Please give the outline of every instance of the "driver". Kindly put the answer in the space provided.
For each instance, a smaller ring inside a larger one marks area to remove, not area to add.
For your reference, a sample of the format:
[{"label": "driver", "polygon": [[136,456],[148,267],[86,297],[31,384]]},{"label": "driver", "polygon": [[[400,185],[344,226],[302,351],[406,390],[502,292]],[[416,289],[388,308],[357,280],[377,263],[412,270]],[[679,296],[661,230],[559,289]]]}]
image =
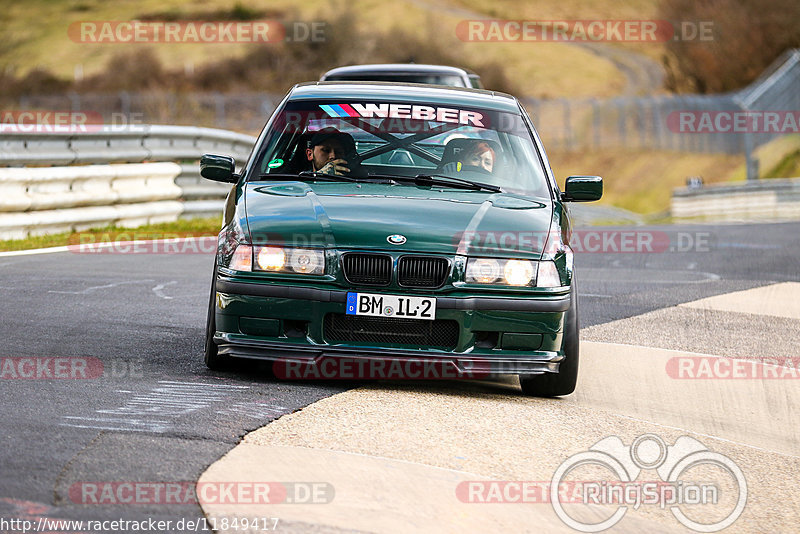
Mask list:
[{"label": "driver", "polygon": [[312,171],[335,175],[339,175],[350,172],[346,155],[355,153],[355,143],[351,135],[341,132],[333,127],[327,127],[313,134],[310,140],[306,152],[307,159],[311,162]]}]

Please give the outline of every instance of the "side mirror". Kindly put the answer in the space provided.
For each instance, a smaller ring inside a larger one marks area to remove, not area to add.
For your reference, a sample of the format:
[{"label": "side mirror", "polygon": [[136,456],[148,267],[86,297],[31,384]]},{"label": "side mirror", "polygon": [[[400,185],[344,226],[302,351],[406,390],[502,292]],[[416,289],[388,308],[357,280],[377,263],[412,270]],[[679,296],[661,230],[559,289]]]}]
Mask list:
[{"label": "side mirror", "polygon": [[562,201],[569,202],[585,202],[598,200],[602,197],[603,189],[602,177],[596,176],[569,176],[566,181],[565,191],[562,194]]},{"label": "side mirror", "polygon": [[202,177],[214,181],[226,183],[236,183],[240,177],[234,173],[235,169],[235,162],[233,158],[229,156],[206,154],[200,158],[200,173]]}]

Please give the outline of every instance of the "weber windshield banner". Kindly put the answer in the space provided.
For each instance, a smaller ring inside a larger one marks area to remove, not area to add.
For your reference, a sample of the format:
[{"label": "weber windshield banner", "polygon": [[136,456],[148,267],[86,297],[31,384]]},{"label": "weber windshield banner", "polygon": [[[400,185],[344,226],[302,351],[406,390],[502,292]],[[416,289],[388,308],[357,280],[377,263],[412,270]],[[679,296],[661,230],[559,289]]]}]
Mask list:
[{"label": "weber windshield banner", "polygon": [[520,115],[492,110],[467,107],[455,104],[390,101],[365,101],[354,99],[345,100],[327,100],[292,102],[273,121],[273,128],[289,133],[299,133],[320,129],[329,126],[341,127],[346,124],[370,132],[393,133],[409,133],[447,131],[459,128],[469,130],[492,130],[519,135],[527,134],[527,129]]}]

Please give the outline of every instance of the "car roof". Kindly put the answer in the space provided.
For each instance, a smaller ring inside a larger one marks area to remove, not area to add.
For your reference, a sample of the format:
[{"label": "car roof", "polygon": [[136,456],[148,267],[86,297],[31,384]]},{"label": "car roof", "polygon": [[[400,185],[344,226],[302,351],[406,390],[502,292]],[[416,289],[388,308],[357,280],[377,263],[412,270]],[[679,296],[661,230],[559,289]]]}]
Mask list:
[{"label": "car roof", "polygon": [[326,72],[323,76],[347,74],[371,73],[394,74],[410,74],[414,73],[425,74],[449,74],[461,76],[475,73],[469,70],[457,67],[440,65],[405,63],[397,64],[373,64],[344,66],[335,68]]},{"label": "car roof", "polygon": [[519,105],[516,98],[506,93],[477,89],[447,86],[392,82],[371,82],[323,81],[321,82],[307,82],[296,85],[290,90],[289,101],[325,99],[354,99],[394,101],[427,104],[445,104],[468,107],[475,107],[519,114]]}]

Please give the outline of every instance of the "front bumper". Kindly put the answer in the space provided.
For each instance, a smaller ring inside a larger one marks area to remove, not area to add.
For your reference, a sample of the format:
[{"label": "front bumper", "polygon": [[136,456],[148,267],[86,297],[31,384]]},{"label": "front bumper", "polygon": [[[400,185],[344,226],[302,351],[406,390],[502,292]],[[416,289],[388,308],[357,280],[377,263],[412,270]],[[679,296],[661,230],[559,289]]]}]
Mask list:
[{"label": "front bumper", "polygon": [[[427,351],[361,347],[323,346],[305,346],[260,340],[236,335],[217,333],[214,338],[219,354],[237,358],[265,360],[285,363],[284,372],[291,377],[293,365],[297,366],[298,378],[302,376],[313,376],[337,378],[349,378],[380,377],[381,373],[375,371],[376,363],[384,363],[389,360],[402,362],[398,378],[416,377],[405,371],[411,366],[421,378],[478,378],[500,376],[509,374],[532,375],[558,371],[558,366],[563,357],[558,351],[537,351],[521,357],[488,357],[448,354]],[[334,374],[324,370],[328,359],[363,361],[367,366],[356,364],[351,366],[351,372]],[[432,367],[425,367],[432,362],[437,364]],[[385,368],[382,373],[390,373]]]},{"label": "front bumper", "polygon": [[[219,354],[237,358],[259,359],[301,365],[307,368],[323,368],[329,359],[346,359],[371,365],[388,360],[417,365],[435,362],[442,376],[465,377],[495,376],[509,374],[531,375],[558,371],[559,362],[563,359],[562,342],[563,318],[570,305],[570,293],[526,298],[436,296],[437,319],[455,320],[459,327],[458,342],[451,349],[390,344],[347,342],[327,342],[322,320],[327,313],[344,314],[347,291],[241,282],[224,278],[217,279],[216,331],[214,338]],[[259,321],[274,325],[274,331],[253,331],[249,325]],[[540,341],[526,346],[513,346],[505,340],[514,338]],[[303,325],[300,335],[297,330],[297,325]]]},{"label": "front bumper", "polygon": [[[569,310],[570,298],[568,294],[549,298],[523,299],[495,298],[488,297],[468,298],[437,297],[436,309],[513,311],[555,313]],[[230,281],[221,279],[216,281],[216,290],[220,293],[301,300],[328,302],[345,303],[347,291],[331,290],[285,286],[277,286]],[[370,290],[370,292],[381,292],[379,288]]]}]

